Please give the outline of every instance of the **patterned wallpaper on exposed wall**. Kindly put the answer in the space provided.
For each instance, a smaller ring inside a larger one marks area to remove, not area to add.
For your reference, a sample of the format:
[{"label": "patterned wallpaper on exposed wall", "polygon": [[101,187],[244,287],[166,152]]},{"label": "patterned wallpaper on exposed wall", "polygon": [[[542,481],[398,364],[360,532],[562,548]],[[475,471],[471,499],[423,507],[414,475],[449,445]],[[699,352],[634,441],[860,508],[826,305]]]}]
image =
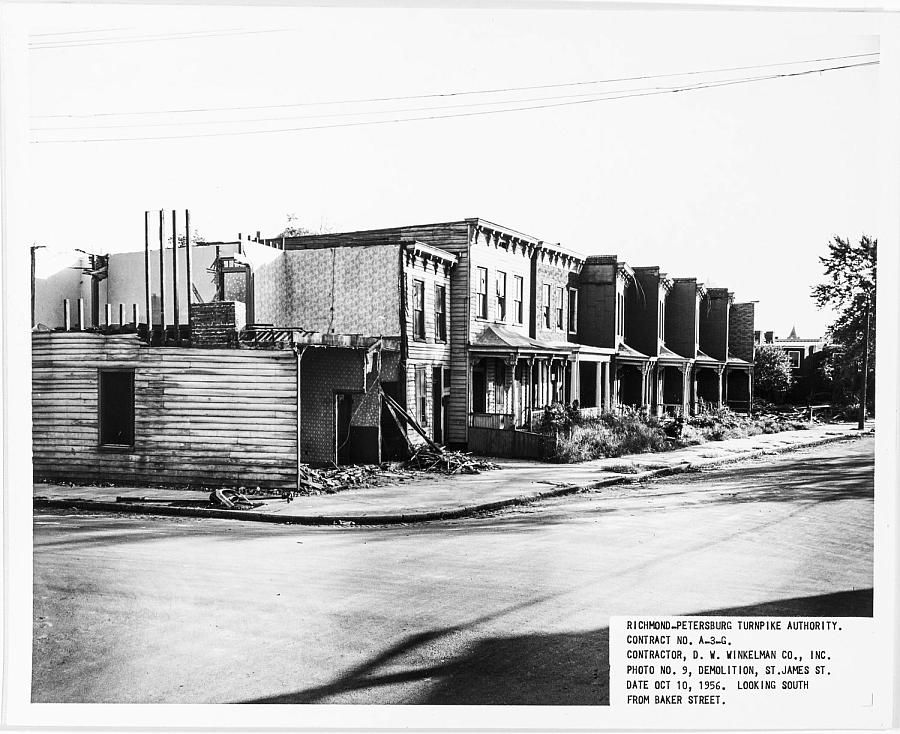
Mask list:
[{"label": "patterned wallpaper on exposed wall", "polygon": [[399,272],[399,245],[348,247],[287,251],[273,261],[258,268],[255,277],[257,321],[324,332],[396,336],[400,335],[398,282]]}]

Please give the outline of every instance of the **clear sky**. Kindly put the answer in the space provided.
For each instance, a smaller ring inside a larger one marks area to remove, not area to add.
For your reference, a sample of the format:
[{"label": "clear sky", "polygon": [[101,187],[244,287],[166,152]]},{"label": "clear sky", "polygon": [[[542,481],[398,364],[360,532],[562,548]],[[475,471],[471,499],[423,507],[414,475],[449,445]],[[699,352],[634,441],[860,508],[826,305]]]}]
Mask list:
[{"label": "clear sky", "polygon": [[[710,285],[728,286],[739,300],[758,300],[757,327],[784,336],[795,325],[800,336],[818,336],[830,317],[816,310],[808,294],[822,272],[817,258],[832,235],[876,234],[878,66],[871,66],[708,89],[447,119],[351,126],[346,123],[583,101],[599,91],[621,93],[810,68],[814,65],[507,92],[334,105],[311,103],[521,87],[756,65],[878,52],[877,37],[808,34],[798,26],[775,22],[751,27],[734,17],[714,27],[695,15],[581,10],[432,10],[117,6],[43,6],[35,7],[29,56],[32,138],[39,141],[203,135],[171,139],[30,144],[31,230],[36,244],[117,252],[142,248],[144,209],[191,209],[192,222],[207,239],[233,239],[239,232],[275,235],[291,213],[312,228],[324,223],[335,231],[480,217],[588,254],[617,254],[632,265],[658,265],[672,276],[696,276]],[[337,125],[341,127],[266,134],[217,135],[226,132]],[[830,66],[876,58],[819,63]]]}]

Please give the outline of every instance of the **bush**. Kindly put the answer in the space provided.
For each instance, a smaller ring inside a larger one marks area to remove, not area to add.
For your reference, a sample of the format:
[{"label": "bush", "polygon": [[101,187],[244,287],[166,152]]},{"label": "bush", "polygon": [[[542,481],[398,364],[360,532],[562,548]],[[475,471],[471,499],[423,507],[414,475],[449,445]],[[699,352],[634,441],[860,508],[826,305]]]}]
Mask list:
[{"label": "bush", "polygon": [[668,450],[670,441],[657,418],[644,418],[639,411],[628,409],[619,414],[613,413],[604,413],[599,418],[586,421],[579,421],[565,437],[561,437],[558,443],[556,459],[568,463],[599,458],[615,457],[627,454],[642,453]]},{"label": "bush", "polygon": [[555,421],[568,429],[560,434],[555,457],[557,461],[568,463],[633,454],[664,451],[702,443],[809,428],[806,422],[769,413],[755,417],[736,413],[725,407],[705,410],[691,417],[658,419],[633,408],[625,408],[620,412],[608,412],[595,419],[583,420],[566,414],[563,405],[557,410],[544,411],[549,423]]}]

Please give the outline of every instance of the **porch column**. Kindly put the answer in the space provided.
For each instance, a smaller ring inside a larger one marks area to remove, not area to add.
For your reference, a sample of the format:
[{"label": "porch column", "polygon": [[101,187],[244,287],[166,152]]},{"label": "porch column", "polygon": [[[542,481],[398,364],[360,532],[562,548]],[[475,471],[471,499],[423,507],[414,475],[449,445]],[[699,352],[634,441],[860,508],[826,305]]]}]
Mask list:
[{"label": "porch column", "polygon": [[513,356],[506,360],[507,369],[508,401],[514,424],[519,423],[519,390],[515,380],[516,372],[517,358]]},{"label": "porch column", "polygon": [[649,363],[641,363],[641,400],[642,404],[647,405],[650,403],[650,396],[648,390],[648,385]]},{"label": "porch column", "polygon": [[[526,405],[527,409],[525,417],[529,419],[534,406],[534,385],[533,376],[534,358],[528,358],[527,363],[527,375],[526,398]],[[530,422],[528,426],[530,431]]]},{"label": "porch column", "polygon": [[568,362],[571,372],[571,376],[569,398],[570,403],[577,400],[580,408],[581,403],[580,386],[580,364],[577,353],[574,360]]},{"label": "porch column", "polygon": [[687,365],[682,364],[678,366],[681,379],[681,411],[686,416],[689,412],[689,400],[690,402],[688,387],[689,373],[688,375]]},{"label": "porch column", "polygon": [[747,382],[747,392],[748,410],[748,414],[752,412],[753,404],[753,372],[751,367],[745,371],[745,374]]},{"label": "porch column", "polygon": [[536,382],[536,392],[537,400],[535,406],[537,410],[542,410],[545,404],[544,383],[544,360],[539,358],[538,357],[536,364],[537,369]]},{"label": "porch column", "polygon": [[559,361],[559,377],[560,377],[558,386],[557,399],[560,402],[565,403],[567,399],[567,392],[569,384],[566,378],[566,370],[567,362],[564,358]]},{"label": "porch column", "polygon": [[610,360],[604,364],[604,380],[603,391],[606,410],[612,410],[613,404],[612,400],[613,380],[613,362]]},{"label": "porch column", "polygon": [[696,414],[698,406],[698,374],[699,370],[695,367],[692,371],[691,378],[691,412]]},{"label": "porch column", "polygon": [[655,391],[656,395],[655,401],[656,403],[656,412],[659,417],[664,411],[663,405],[664,399],[665,367],[661,367],[658,363],[656,369]]},{"label": "porch column", "polygon": [[616,364],[613,371],[611,383],[612,387],[611,396],[611,407],[617,408],[621,405],[620,400],[620,379],[621,365]]},{"label": "porch column", "polygon": [[717,391],[718,407],[722,407],[723,403],[723,377],[724,367],[716,367],[717,383]]},{"label": "porch column", "polygon": [[606,386],[606,379],[608,375],[608,363],[604,362],[598,362],[595,378],[596,386],[596,405],[602,411],[607,409],[608,395],[608,389]]}]

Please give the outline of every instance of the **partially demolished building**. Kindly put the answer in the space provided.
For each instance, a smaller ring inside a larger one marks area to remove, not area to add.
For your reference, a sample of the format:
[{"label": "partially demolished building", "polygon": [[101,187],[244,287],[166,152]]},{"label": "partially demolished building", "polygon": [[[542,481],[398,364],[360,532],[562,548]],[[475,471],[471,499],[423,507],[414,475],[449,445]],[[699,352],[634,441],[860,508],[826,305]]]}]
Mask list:
[{"label": "partially demolished building", "polygon": [[[656,267],[632,268],[614,256],[586,256],[481,219],[356,232],[195,244],[182,236],[179,247],[166,246],[161,215],[158,248],[150,249],[149,222],[144,252],[81,257],[56,269],[37,267],[33,279],[34,471],[49,479],[151,483],[249,485],[288,490],[298,483],[298,464],[376,463],[405,455],[417,441],[432,441],[490,454],[539,458],[547,454],[546,436],[536,429],[545,405],[577,403],[584,415],[631,404],[658,413],[697,410],[702,403],[749,409],[752,400],[753,304],[735,304],[727,289],[705,289],[693,279],[670,278]],[[38,266],[53,259],[35,248]]]}]

